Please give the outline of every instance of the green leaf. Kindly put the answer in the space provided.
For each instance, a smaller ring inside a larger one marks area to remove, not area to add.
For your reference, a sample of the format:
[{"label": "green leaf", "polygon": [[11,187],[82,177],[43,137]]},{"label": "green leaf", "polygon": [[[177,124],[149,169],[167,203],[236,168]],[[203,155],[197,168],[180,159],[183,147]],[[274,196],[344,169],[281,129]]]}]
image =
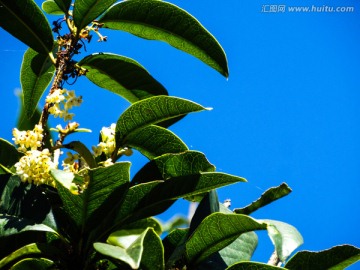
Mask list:
[{"label": "green leaf", "polygon": [[137,62],[129,58],[115,54],[105,53],[97,53],[85,57],[77,64],[88,70],[85,75],[90,81],[99,86],[123,97],[132,103],[155,95],[167,95],[168,93],[164,87],[148,73],[146,69]]},{"label": "green leaf", "polygon": [[73,14],[75,24],[78,29],[78,33],[80,33],[81,28],[82,29],[90,23],[100,15],[113,4],[117,1],[115,0],[95,0],[79,1],[80,0],[76,1],[75,0]]},{"label": "green leaf", "polygon": [[[140,267],[140,263],[144,254],[145,249],[145,245],[147,245],[148,252],[153,252],[157,255],[162,255],[158,252],[164,253],[161,249],[162,245],[160,239],[152,228],[148,228],[142,231],[136,230],[120,230],[115,232],[110,235],[107,241],[110,245],[102,243],[94,243],[94,248],[102,254],[118,260],[126,262],[133,269],[137,269]],[[146,237],[149,232],[155,234],[147,238],[148,243],[145,244]],[[150,254],[147,257],[147,262],[154,261]],[[148,244],[155,244],[154,249],[151,251],[151,246]],[[159,248],[158,243],[160,243],[160,251]],[[156,239],[159,239],[157,244]],[[157,269],[164,269],[161,267]]]},{"label": "green leaf", "polygon": [[196,174],[200,172],[215,172],[215,166],[209,162],[204,154],[200,152],[196,151],[187,151],[182,153],[170,154],[166,154],[156,158],[154,160],[164,180],[174,177]]},{"label": "green leaf", "polygon": [[279,257],[280,261],[284,262],[296,248],[303,244],[303,239],[301,235],[296,228],[291,225],[283,222],[272,220],[257,220],[260,222],[267,223],[267,228],[268,234],[273,244],[274,244],[277,255]]},{"label": "green leaf", "polygon": [[142,231],[146,229],[147,228],[153,228],[156,233],[160,235],[162,232],[162,227],[158,220],[152,217],[148,218],[147,218],[135,221],[135,222],[127,224],[121,227],[122,230],[126,230],[130,229],[132,230],[137,229]]},{"label": "green leaf", "polygon": [[32,269],[41,270],[46,270],[51,269],[55,267],[55,263],[51,260],[50,260],[43,258],[28,258],[20,261],[13,266],[12,265],[11,270],[34,270]]},{"label": "green leaf", "polygon": [[66,14],[67,14],[71,4],[72,0],[55,0],[55,1],[59,8],[61,8],[62,11]]},{"label": "green leaf", "polygon": [[204,28],[197,19],[182,9],[172,4],[163,1],[151,0],[134,0],[130,1],[124,1],[117,4],[110,8],[98,21],[105,25],[102,27],[125,31],[145,39],[165,41],[172,46],[196,57],[228,78],[228,70],[226,56],[221,46],[211,33]]},{"label": "green leaf", "polygon": [[205,218],[190,237],[186,243],[186,257],[189,262],[194,265],[199,263],[215,252],[220,250],[227,246],[239,237],[243,233],[244,233],[256,230],[262,230],[266,229],[266,224],[258,222],[250,217],[245,215],[214,213]]},{"label": "green leaf", "polygon": [[137,149],[140,152],[145,156],[150,159],[160,156],[167,153],[178,153],[183,152],[188,150],[187,146],[186,146],[182,140],[169,130],[155,125],[151,125],[131,133],[127,138],[127,146]]},{"label": "green leaf", "polygon": [[184,197],[198,195],[216,188],[245,180],[243,178],[221,173],[209,172],[211,173],[200,173],[191,175],[176,177],[170,179],[166,181],[155,181],[143,184],[139,184],[131,187],[125,197],[125,198],[115,219],[117,223],[122,223],[132,221],[161,213],[161,212],[166,210],[175,200]]},{"label": "green leaf", "polygon": [[[222,270],[231,265],[237,262],[242,261],[250,261],[253,254],[257,246],[258,242],[258,238],[256,232],[248,232],[242,234],[233,242],[224,248],[219,251],[214,253],[208,257],[196,267],[200,270],[205,269]],[[225,213],[232,214],[233,212],[221,204],[220,205],[220,212]]]},{"label": "green leaf", "polygon": [[86,162],[90,168],[96,168],[97,166],[96,162],[94,157],[90,151],[84,144],[79,141],[73,141],[69,143],[62,145],[62,148],[64,148],[76,151]]},{"label": "green leaf", "polygon": [[7,168],[11,168],[14,164],[18,162],[19,160],[23,155],[23,154],[17,151],[14,145],[13,145],[9,142],[1,138],[0,139],[0,164],[6,167]]},{"label": "green leaf", "polygon": [[182,215],[177,215],[179,214],[175,215],[169,220],[164,223],[163,223],[162,227],[164,232],[168,232],[172,231],[177,228],[183,226],[187,226],[189,225],[189,221],[188,218]]},{"label": "green leaf", "polygon": [[155,96],[134,103],[122,113],[117,122],[116,127],[116,145],[119,146],[124,145],[128,136],[133,132],[150,125],[193,112],[201,111],[207,109],[200,105],[190,101],[176,97],[162,96]]},{"label": "green leaf", "polygon": [[56,222],[55,222],[48,196],[44,193],[43,189],[37,186],[23,183],[17,175],[14,175],[7,179],[1,179],[0,186],[1,195],[0,200],[0,213],[29,220],[35,224],[43,224],[56,230]]},{"label": "green leaf", "polygon": [[238,263],[233,265],[225,269],[228,270],[250,270],[248,269],[255,270],[278,270],[282,269],[283,270],[287,270],[284,268],[278,267],[265,264],[261,263],[253,262],[240,262]]},{"label": "green leaf", "polygon": [[8,256],[4,257],[0,262],[0,269],[8,269],[9,266],[24,258],[29,257],[39,257],[41,256],[49,258],[53,258],[57,260],[62,259],[64,258],[64,254],[66,251],[62,251],[48,244],[40,243],[33,243],[28,245],[27,245],[15,251]]},{"label": "green leaf", "polygon": [[42,3],[42,9],[47,13],[51,15],[63,15],[64,13],[64,12],[57,4],[54,0],[47,0]]},{"label": "green leaf", "polygon": [[55,72],[55,68],[49,56],[49,55],[40,54],[33,50],[34,49],[29,48],[25,53],[23,59],[20,76],[21,83],[23,94],[24,103],[24,107],[27,117],[31,118],[37,107],[39,101],[44,92],[50,83],[52,79]]},{"label": "green leaf", "polygon": [[33,0],[0,0],[0,26],[10,33],[12,35],[36,51],[47,55],[52,50],[54,41],[51,28],[46,18],[40,9]]},{"label": "green leaf", "polygon": [[162,244],[162,242],[158,234],[152,229],[150,229],[147,233],[145,237],[143,245],[144,245],[144,251],[141,260],[141,265],[142,269],[155,270],[164,270],[165,268],[164,257],[164,248]]},{"label": "green leaf", "polygon": [[64,176],[63,171],[52,170],[51,173],[59,185],[57,185],[58,191],[64,205],[64,209],[81,231],[82,232],[87,232],[99,225],[99,221],[104,219],[113,208],[116,203],[120,200],[127,188],[129,183],[129,173],[130,163],[127,162],[117,163],[111,166],[103,168],[90,169],[88,172],[88,186],[81,195],[73,195],[68,188],[64,186],[61,180]]},{"label": "green leaf", "polygon": [[[183,249],[178,248],[179,246],[183,244],[188,234],[188,228],[179,228],[181,229],[176,229],[170,232],[169,233],[163,240],[163,244],[165,252],[164,251],[165,261],[169,263],[171,257],[181,258]],[[177,257],[177,254],[172,254],[177,250],[181,250],[181,251]],[[166,268],[171,268],[171,262],[170,265]]]},{"label": "green leaf", "polygon": [[261,196],[261,197],[247,206],[242,208],[234,209],[234,212],[238,214],[243,214],[248,215],[254,212],[260,208],[265,206],[287,195],[292,191],[289,186],[285,183],[282,183],[281,185],[277,187],[273,187],[265,191]]},{"label": "green leaf", "polygon": [[360,259],[360,249],[356,247],[349,245],[342,245],[338,246],[335,246],[329,249],[317,252],[305,251],[301,251],[297,253],[286,263],[285,268],[293,270],[313,270],[322,269],[341,270],[359,261]]}]

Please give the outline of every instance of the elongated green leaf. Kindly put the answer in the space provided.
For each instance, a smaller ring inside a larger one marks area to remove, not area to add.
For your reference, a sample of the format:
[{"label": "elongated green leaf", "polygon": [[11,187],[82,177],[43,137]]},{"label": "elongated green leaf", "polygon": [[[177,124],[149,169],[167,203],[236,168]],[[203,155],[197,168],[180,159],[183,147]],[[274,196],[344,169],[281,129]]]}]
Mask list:
[{"label": "elongated green leaf", "polygon": [[165,180],[172,177],[184,176],[193,174],[197,174],[200,172],[211,172],[215,171],[215,166],[209,162],[203,153],[196,151],[186,151],[181,153],[167,154],[157,157],[153,160],[148,163],[141,169],[138,172],[134,177],[132,181],[132,184],[144,183],[156,180]]},{"label": "elongated green leaf", "polygon": [[4,237],[20,233],[27,231],[41,231],[46,232],[57,233],[53,229],[43,224],[37,224],[32,220],[31,220],[24,218],[20,218],[17,216],[15,216],[0,214],[0,237]]},{"label": "elongated green leaf", "polygon": [[135,229],[143,231],[147,228],[153,228],[156,233],[160,235],[162,232],[162,226],[159,222],[158,220],[153,217],[149,217],[151,218],[147,218],[136,221],[132,223],[126,224],[120,228],[123,230],[133,230]]},{"label": "elongated green leaf", "polygon": [[273,187],[265,191],[261,196],[261,197],[247,206],[242,208],[234,209],[235,213],[248,215],[262,207],[263,207],[287,195],[292,191],[286,183],[282,183],[281,185],[277,187]]},{"label": "elongated green leaf", "polygon": [[160,156],[167,153],[179,153],[188,150],[187,146],[186,146],[182,140],[169,130],[155,125],[151,125],[131,133],[127,138],[127,145],[138,150],[145,156],[150,159]]},{"label": "elongated green leaf", "polygon": [[10,33],[12,35],[36,51],[47,55],[53,49],[53,37],[51,29],[47,19],[33,0],[0,0],[0,26]]},{"label": "elongated green leaf", "polygon": [[226,77],[228,76],[228,70],[226,56],[221,46],[211,33],[206,30],[194,17],[185,11],[174,5],[163,1],[151,0],[133,0],[118,3],[109,9],[99,20],[107,28],[125,31],[143,38],[153,40],[160,40],[166,42],[172,46],[196,57],[219,72]]},{"label": "elongated green leaf", "polygon": [[197,264],[213,253],[222,249],[227,246],[239,237],[243,233],[244,233],[256,230],[263,230],[267,228],[266,224],[258,222],[250,217],[245,215],[214,213],[203,220],[203,222],[199,225],[195,231],[190,237],[186,243],[186,256],[188,261],[192,264]]},{"label": "elongated green leaf", "polygon": [[19,161],[19,160],[23,154],[17,151],[14,145],[13,145],[9,142],[5,140],[0,138],[0,164],[6,167],[7,168],[11,168],[15,163]]},{"label": "elongated green leaf", "polygon": [[117,1],[115,0],[90,0],[84,1],[79,0],[75,1],[73,13],[75,25],[80,30],[82,29],[90,23],[100,15],[108,8],[114,3]]},{"label": "elongated green leaf", "polygon": [[192,112],[197,112],[207,109],[200,105],[190,101],[176,97],[162,96],[155,96],[137,102],[133,104],[126,110],[122,114],[119,118],[116,125],[116,145],[118,146],[122,145],[126,142],[127,136],[136,131],[149,125],[154,124]]},{"label": "elongated green leaf", "polygon": [[47,13],[51,15],[63,15],[64,13],[64,12],[58,5],[54,0],[47,0],[42,3],[42,9]]},{"label": "elongated green leaf", "polygon": [[94,246],[95,249],[102,254],[125,262],[130,265],[132,269],[139,269],[141,259],[143,255],[144,249],[144,241],[146,236],[149,231],[152,231],[156,234],[150,227],[146,229],[141,231],[135,230],[123,230],[112,233],[109,237],[107,241],[110,245],[101,243],[95,243]]},{"label": "elongated green leaf", "polygon": [[40,54],[33,50],[34,49],[29,48],[25,53],[23,59],[20,76],[22,89],[23,91],[24,107],[27,117],[30,118],[33,114],[41,97],[51,81],[53,76],[55,72],[55,68],[53,64],[50,59],[49,55]]},{"label": "elongated green leaf", "polygon": [[164,270],[165,268],[164,255],[164,248],[162,244],[162,242],[160,238],[153,229],[150,229],[145,236],[144,242],[143,243],[144,247],[144,251],[141,260],[141,269],[158,270]]},{"label": "elongated green leaf", "polygon": [[176,177],[170,179],[166,181],[155,181],[134,186],[130,188],[116,217],[116,222],[124,222],[127,220],[135,220],[158,214],[165,210],[177,199],[190,196],[195,196],[219,187],[243,181],[245,180],[242,178],[222,173],[208,172]]},{"label": "elongated green leaf", "polygon": [[187,226],[189,225],[189,221],[188,218],[182,215],[175,214],[170,220],[169,220],[162,224],[163,230],[165,232],[169,232],[174,230],[179,227],[183,226]]},{"label": "elongated green leaf", "polygon": [[301,251],[297,253],[286,263],[285,268],[293,270],[311,270],[322,269],[341,270],[359,261],[360,259],[360,249],[356,247],[349,245],[339,245],[341,246],[336,246],[329,249],[317,252],[305,251]]},{"label": "elongated green leaf", "polygon": [[99,225],[99,221],[106,217],[115,204],[120,200],[127,188],[129,183],[129,171],[130,163],[126,162],[121,163],[117,163],[109,167],[92,169],[88,171],[89,184],[82,194],[78,195],[72,194],[68,188],[64,187],[60,178],[64,177],[62,171],[51,171],[52,175],[59,184],[57,186],[59,193],[64,205],[65,210],[82,232],[87,232],[95,227]]},{"label": "elongated green leaf", "polygon": [[17,250],[4,258],[0,261],[0,269],[9,269],[8,267],[20,260],[27,257],[38,257],[43,256],[49,258],[56,258],[56,260],[62,259],[66,256],[64,255],[66,251],[62,251],[48,244],[38,243],[34,243],[27,245]]},{"label": "elongated green leaf", "polygon": [[265,264],[261,263],[253,262],[240,262],[238,263],[233,265],[225,269],[228,270],[250,270],[248,269],[255,270],[287,270],[284,268],[278,267]]},{"label": "elongated green leaf", "polygon": [[284,262],[296,248],[303,244],[303,239],[301,235],[295,227],[286,223],[278,221],[272,220],[258,220],[259,222],[263,222],[267,224],[267,228],[269,236],[275,247],[276,252],[278,257],[279,257],[280,261]]},{"label": "elongated green leaf", "polygon": [[64,148],[65,148],[73,150],[80,154],[80,155],[86,162],[90,168],[96,168],[97,165],[94,157],[90,151],[84,144],[79,141],[73,141],[69,143],[61,146]]},{"label": "elongated green leaf", "polygon": [[168,93],[164,87],[148,73],[146,69],[137,62],[129,58],[115,54],[105,53],[97,53],[88,56],[81,60],[78,64],[82,67],[87,69],[86,77],[95,84],[123,97],[132,103],[155,95],[167,95]]},{"label": "elongated green leaf", "polygon": [[55,0],[56,3],[61,9],[65,14],[67,14],[71,4],[72,0]]},{"label": "elongated green leaf", "polygon": [[184,243],[188,234],[188,228],[180,228],[172,231],[163,239],[165,261],[170,264],[166,266],[168,267],[166,268],[171,268],[172,264],[171,261],[176,261],[176,259],[171,259],[174,258],[181,258],[183,249],[182,249],[180,254],[178,255],[173,253],[177,250],[181,250],[178,247]]},{"label": "elongated green leaf", "polygon": [[51,260],[50,260],[43,258],[26,258],[28,259],[24,259],[18,262],[12,267],[11,266],[11,270],[34,270],[32,269],[41,270],[47,270],[52,268],[55,267],[55,263]]}]

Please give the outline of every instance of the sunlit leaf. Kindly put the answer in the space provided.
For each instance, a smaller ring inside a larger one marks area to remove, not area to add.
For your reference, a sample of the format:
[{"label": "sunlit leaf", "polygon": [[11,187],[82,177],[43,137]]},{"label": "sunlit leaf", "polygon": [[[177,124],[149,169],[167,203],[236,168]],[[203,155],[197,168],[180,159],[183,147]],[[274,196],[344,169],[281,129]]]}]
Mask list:
[{"label": "sunlit leaf", "polygon": [[273,244],[274,244],[277,255],[279,257],[280,261],[284,262],[296,248],[303,244],[303,239],[301,235],[295,227],[286,223],[278,221],[272,220],[258,220],[259,222],[263,222],[267,224],[267,228],[268,234]]},{"label": "sunlit leaf", "polygon": [[267,264],[254,262],[239,262],[225,269],[228,270],[250,270],[248,269],[255,270],[286,270],[286,268],[284,268],[273,266]]},{"label": "sunlit leaf", "polygon": [[117,1],[115,0],[91,0],[83,1],[77,0],[74,4],[73,16],[76,27],[80,30],[82,29],[90,23],[100,15],[108,8],[114,3]]},{"label": "sunlit leaf", "polygon": [[34,113],[37,107],[39,101],[44,92],[50,83],[52,79],[55,72],[55,68],[49,56],[49,55],[40,54],[33,50],[34,49],[29,48],[25,53],[23,59],[20,76],[21,83],[23,94],[24,103],[24,107],[27,117],[30,118]]},{"label": "sunlit leaf", "polygon": [[360,260],[360,249],[356,247],[349,245],[339,245],[341,246],[336,246],[329,249],[317,252],[307,251],[302,251],[298,252],[286,263],[285,268],[293,270],[314,270],[321,269],[342,270],[355,263]]},{"label": "sunlit leaf", "polygon": [[160,156],[167,153],[179,153],[188,150],[187,146],[186,146],[182,140],[169,130],[155,125],[151,125],[131,133],[127,138],[127,145],[138,150],[145,156],[150,159]]},{"label": "sunlit leaf", "polygon": [[10,33],[12,35],[36,51],[46,55],[52,50],[54,41],[51,28],[46,18],[40,9],[33,0],[0,0],[0,26]]},{"label": "sunlit leaf", "polygon": [[168,94],[165,88],[149,74],[147,70],[137,62],[129,58],[115,54],[105,53],[98,53],[87,56],[78,63],[82,67],[87,69],[86,77],[95,84],[99,86],[123,97],[132,103],[155,95],[166,95]]},{"label": "sunlit leaf", "polygon": [[250,217],[245,215],[214,213],[205,218],[190,237],[186,243],[186,256],[188,261],[192,264],[197,264],[202,261],[215,252],[220,250],[227,246],[238,238],[243,233],[244,233],[256,230],[262,230],[266,229],[266,224],[258,222]]},{"label": "sunlit leaf", "polygon": [[176,97],[162,96],[154,96],[134,103],[122,113],[117,122],[116,127],[116,145],[121,146],[126,142],[127,136],[136,131],[149,125],[154,124],[173,118],[193,112],[201,111],[207,109],[200,105],[190,101]]},{"label": "sunlit leaf", "polygon": [[133,0],[131,1],[123,1],[111,7],[99,20],[104,26],[102,27],[113,29],[122,30],[143,38],[153,40],[160,40],[166,42],[172,46],[196,57],[219,72],[226,77],[228,76],[228,70],[226,56],[221,46],[211,33],[206,30],[194,17],[182,9],[172,4],[163,1],[151,0]]},{"label": "sunlit leaf", "polygon": [[263,207],[287,195],[292,191],[286,183],[282,183],[280,186],[271,188],[265,191],[261,196],[261,197],[247,206],[242,208],[234,209],[235,213],[248,215],[262,207]]},{"label": "sunlit leaf", "polygon": [[47,0],[42,3],[42,9],[47,13],[51,15],[63,15],[64,13],[64,12],[57,4],[54,0]]}]

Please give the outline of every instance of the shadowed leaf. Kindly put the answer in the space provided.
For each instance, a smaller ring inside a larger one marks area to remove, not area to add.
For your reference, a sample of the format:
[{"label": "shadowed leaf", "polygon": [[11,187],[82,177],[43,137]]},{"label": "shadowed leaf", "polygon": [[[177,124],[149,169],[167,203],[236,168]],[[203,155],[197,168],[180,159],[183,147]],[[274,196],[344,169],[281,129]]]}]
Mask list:
[{"label": "shadowed leaf", "polygon": [[241,263],[237,263],[225,269],[228,270],[268,270],[286,270],[286,268],[284,268],[268,265],[263,263],[251,262],[239,262]]},{"label": "shadowed leaf", "polygon": [[301,251],[297,253],[286,263],[285,268],[293,270],[314,270],[321,269],[342,270],[355,263],[360,260],[360,249],[356,247],[349,245],[339,245],[341,246],[336,246],[329,249],[317,252],[307,251]]},{"label": "shadowed leaf", "polygon": [[40,9],[33,0],[0,0],[0,26],[10,33],[12,35],[36,51],[43,54],[47,55],[52,49],[54,41],[51,28],[46,18]]}]

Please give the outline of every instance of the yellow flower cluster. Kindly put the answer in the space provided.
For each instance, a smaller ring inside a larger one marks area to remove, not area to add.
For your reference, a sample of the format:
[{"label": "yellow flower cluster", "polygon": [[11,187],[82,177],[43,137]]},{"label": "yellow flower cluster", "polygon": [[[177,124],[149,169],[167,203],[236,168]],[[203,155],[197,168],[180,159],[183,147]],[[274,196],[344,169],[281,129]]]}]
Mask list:
[{"label": "yellow flower cluster", "polygon": [[78,173],[79,167],[79,163],[75,161],[78,160],[82,157],[79,156],[79,154],[72,154],[71,152],[67,152],[67,157],[63,160],[62,165],[64,169],[62,170],[69,172]]},{"label": "yellow flower cluster", "polygon": [[15,164],[16,172],[20,179],[24,182],[32,183],[37,185],[44,184],[50,185],[54,186],[54,182],[49,172],[57,167],[55,163],[51,159],[50,153],[48,149],[45,149],[41,151],[37,150],[33,150],[27,151],[25,155]]},{"label": "yellow flower cluster", "polygon": [[[101,138],[101,142],[96,146],[92,146],[92,149],[96,157],[102,155],[100,154],[104,153],[108,159],[102,163],[105,167],[109,166],[113,164],[112,160],[110,157],[114,151],[116,147],[115,142],[115,132],[116,124],[114,123],[109,127],[103,127],[101,131],[100,130]],[[130,148],[124,147],[126,148],[120,149],[118,154],[123,154],[128,156],[132,155],[132,151]]]},{"label": "yellow flower cluster", "polygon": [[13,139],[15,144],[19,145],[18,151],[25,153],[28,149],[35,150],[41,147],[41,142],[43,138],[43,129],[41,125],[35,125],[35,126],[34,130],[30,131],[20,131],[16,128],[14,128],[12,133],[13,133],[14,138]]},{"label": "yellow flower cluster", "polygon": [[77,97],[74,90],[70,91],[62,89],[56,89],[53,93],[47,96],[46,101],[47,103],[51,104],[49,111],[50,114],[54,115],[54,117],[59,117],[64,119],[64,121],[71,121],[75,114],[67,112],[74,106],[79,106],[82,102],[82,97],[80,96]]}]

